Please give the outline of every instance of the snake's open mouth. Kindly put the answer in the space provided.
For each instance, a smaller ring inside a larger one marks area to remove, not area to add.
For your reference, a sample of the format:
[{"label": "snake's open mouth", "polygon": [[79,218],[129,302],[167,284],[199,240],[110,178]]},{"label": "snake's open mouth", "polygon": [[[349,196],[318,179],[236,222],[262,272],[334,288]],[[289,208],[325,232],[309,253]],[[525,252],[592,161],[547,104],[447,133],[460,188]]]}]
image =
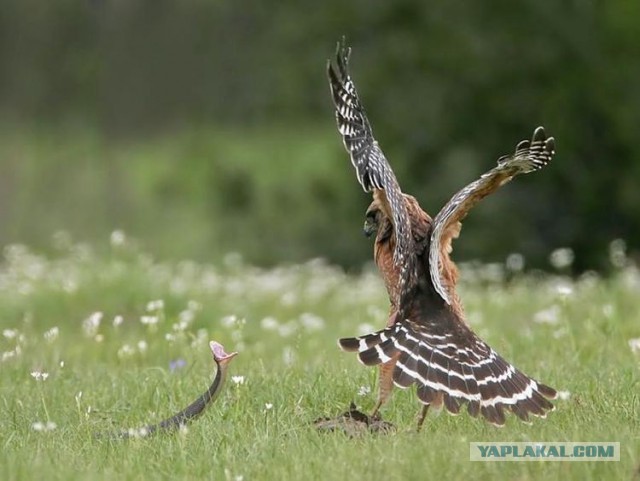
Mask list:
[{"label": "snake's open mouth", "polygon": [[214,358],[215,362],[222,362],[227,361],[231,359],[237,355],[237,352],[227,353],[225,352],[224,347],[220,344],[214,341],[210,341],[210,348]]}]

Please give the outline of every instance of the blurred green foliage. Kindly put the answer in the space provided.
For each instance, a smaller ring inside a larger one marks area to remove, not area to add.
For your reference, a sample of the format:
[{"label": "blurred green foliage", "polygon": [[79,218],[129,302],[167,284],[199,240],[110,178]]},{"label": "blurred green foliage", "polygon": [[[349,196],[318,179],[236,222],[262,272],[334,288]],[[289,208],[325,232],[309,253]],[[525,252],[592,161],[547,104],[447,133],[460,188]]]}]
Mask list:
[{"label": "blurred green foliage", "polygon": [[0,12],[0,243],[20,241],[46,246],[53,231],[66,228],[79,238],[105,237],[114,228],[124,228],[162,256],[215,259],[229,250],[241,251],[250,261],[266,264],[322,256],[345,265],[358,265],[370,257],[370,245],[360,237],[360,225],[369,197],[361,192],[335,129],[324,68],[338,38],[345,33],[353,47],[352,72],[376,134],[405,190],[416,195],[433,216],[452,194],[492,166],[495,160],[542,124],[557,140],[557,158],[545,171],[518,180],[474,209],[456,246],[456,258],[502,259],[511,251],[523,252],[529,265],[544,266],[550,250],[561,245],[575,249],[577,270],[606,266],[606,245],[618,236],[627,240],[632,252],[640,242],[640,148],[636,139],[640,117],[640,3],[623,0],[442,2],[403,0],[396,2],[232,2],[193,0],[187,2],[92,0],[87,2],[4,0]]}]

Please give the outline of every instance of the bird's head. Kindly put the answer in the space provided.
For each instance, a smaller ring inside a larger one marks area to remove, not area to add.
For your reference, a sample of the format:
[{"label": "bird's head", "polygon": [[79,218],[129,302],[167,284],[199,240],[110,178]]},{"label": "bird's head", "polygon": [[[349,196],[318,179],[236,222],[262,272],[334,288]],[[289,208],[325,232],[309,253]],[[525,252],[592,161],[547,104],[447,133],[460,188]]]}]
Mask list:
[{"label": "bird's head", "polygon": [[367,210],[365,216],[365,220],[364,224],[363,229],[365,236],[370,237],[378,232],[382,219],[383,214],[380,208],[378,207],[377,202],[373,201],[370,205]]}]

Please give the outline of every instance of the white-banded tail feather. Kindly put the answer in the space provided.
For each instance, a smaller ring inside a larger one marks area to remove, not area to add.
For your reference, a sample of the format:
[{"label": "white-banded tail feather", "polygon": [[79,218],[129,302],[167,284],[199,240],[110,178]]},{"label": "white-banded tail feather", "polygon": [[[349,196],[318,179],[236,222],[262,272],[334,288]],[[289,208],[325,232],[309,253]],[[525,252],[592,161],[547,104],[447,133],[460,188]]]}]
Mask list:
[{"label": "white-banded tail feather", "polygon": [[523,421],[529,421],[529,415],[544,417],[554,406],[549,400],[556,397],[555,390],[534,380],[515,368],[475,336],[463,346],[456,345],[453,336],[416,332],[404,323],[398,323],[390,327],[361,337],[340,340],[340,346],[345,350],[358,352],[358,357],[363,364],[370,366],[395,360],[394,384],[402,389],[416,384],[418,397],[423,404],[443,405],[451,414],[458,414],[466,402],[469,414],[475,417],[480,414],[493,424],[500,426],[505,423],[505,412],[510,411]]}]

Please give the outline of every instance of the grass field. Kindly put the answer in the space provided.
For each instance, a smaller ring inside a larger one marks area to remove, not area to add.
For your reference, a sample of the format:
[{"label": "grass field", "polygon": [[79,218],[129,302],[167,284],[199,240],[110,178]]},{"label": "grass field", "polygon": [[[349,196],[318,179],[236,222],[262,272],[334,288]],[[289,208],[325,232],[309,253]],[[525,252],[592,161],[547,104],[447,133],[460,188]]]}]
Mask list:
[{"label": "grass field", "polygon": [[[1,480],[185,479],[248,480],[278,479],[365,480],[459,479],[516,480],[632,480],[640,464],[640,348],[632,341],[640,336],[640,272],[617,256],[618,272],[606,281],[592,274],[574,281],[559,275],[512,275],[501,266],[465,267],[461,292],[471,324],[493,347],[527,373],[566,393],[548,418],[526,426],[511,417],[501,430],[469,416],[430,415],[422,432],[414,432],[414,417],[419,407],[412,391],[396,391],[383,416],[398,426],[397,434],[350,439],[339,433],[317,433],[310,424],[316,417],[337,415],[353,399],[363,410],[371,410],[375,397],[375,370],[359,365],[354,355],[339,352],[335,339],[383,326],[387,307],[386,295],[375,271],[352,275],[318,261],[263,271],[243,264],[239,256],[229,255],[221,266],[209,266],[188,262],[169,264],[153,260],[118,232],[112,236],[109,254],[103,256],[61,234],[55,238],[55,254],[43,257],[22,246],[7,247],[0,273],[0,404]],[[620,441],[621,462],[558,462],[470,463],[469,441],[529,441]],[[240,353],[230,368],[233,377],[212,409],[182,432],[128,441],[94,440],[94,433],[154,423],[182,408],[207,387],[214,372],[207,343],[211,338]]]}]

